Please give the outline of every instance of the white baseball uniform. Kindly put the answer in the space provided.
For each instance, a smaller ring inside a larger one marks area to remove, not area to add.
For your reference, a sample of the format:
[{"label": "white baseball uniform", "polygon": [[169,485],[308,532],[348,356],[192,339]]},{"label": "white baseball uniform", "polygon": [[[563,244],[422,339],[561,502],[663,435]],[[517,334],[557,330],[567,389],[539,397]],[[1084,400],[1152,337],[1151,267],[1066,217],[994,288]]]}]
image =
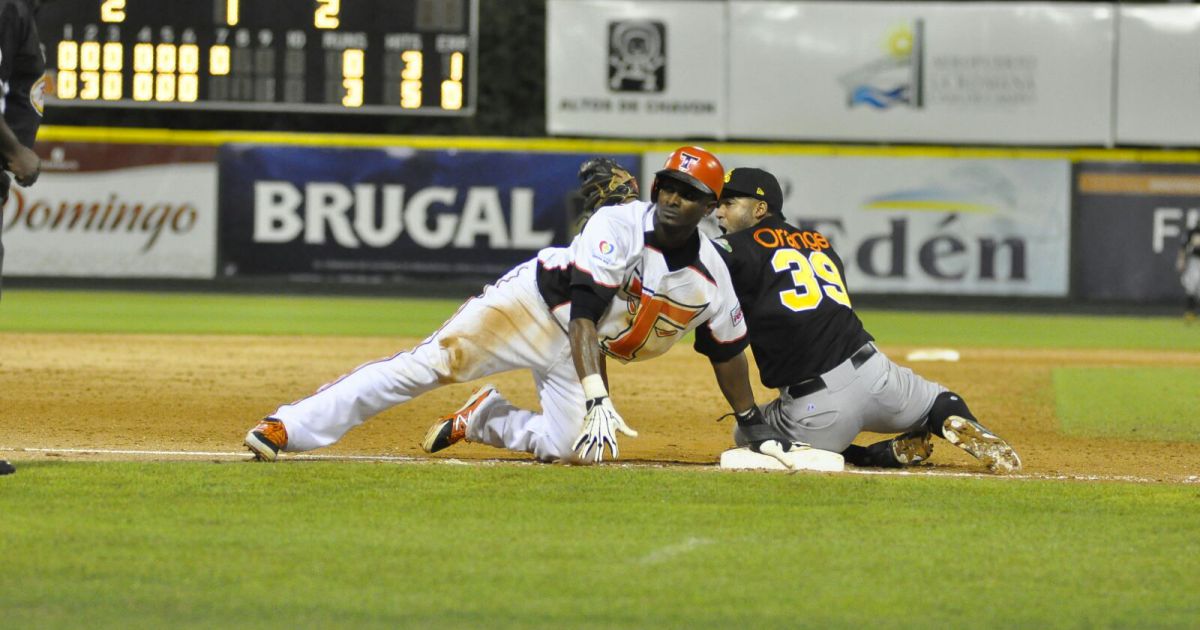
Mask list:
[{"label": "white baseball uniform", "polygon": [[468,381],[520,367],[533,372],[542,408],[541,413],[515,407],[498,394],[487,397],[473,416],[467,430],[467,440],[530,453],[544,461],[569,458],[584,421],[585,399],[572,357],[568,333],[571,286],[586,285],[611,300],[596,326],[604,353],[623,362],[643,360],[661,355],[690,331],[696,331],[696,350],[722,362],[741,352],[747,343],[747,331],[726,268],[710,241],[697,235],[683,248],[665,252],[654,239],[654,204],[636,201],[599,209],[568,248],[543,248],[535,259],[517,266],[463,305],[445,324],[415,348],[362,366],[304,399],[281,407],[273,414],[288,429],[288,451],[303,451],[330,445],[368,418],[444,384]]}]

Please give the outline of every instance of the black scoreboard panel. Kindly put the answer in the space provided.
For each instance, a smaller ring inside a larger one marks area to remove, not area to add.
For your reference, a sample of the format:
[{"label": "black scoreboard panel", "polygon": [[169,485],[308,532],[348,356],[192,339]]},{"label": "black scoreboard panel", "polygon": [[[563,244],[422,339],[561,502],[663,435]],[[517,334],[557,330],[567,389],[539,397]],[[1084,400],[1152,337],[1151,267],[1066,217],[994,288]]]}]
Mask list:
[{"label": "black scoreboard panel", "polygon": [[48,99],[53,106],[102,106],[392,114],[467,115],[474,114],[478,0],[57,0],[43,4],[37,19],[49,73]]}]

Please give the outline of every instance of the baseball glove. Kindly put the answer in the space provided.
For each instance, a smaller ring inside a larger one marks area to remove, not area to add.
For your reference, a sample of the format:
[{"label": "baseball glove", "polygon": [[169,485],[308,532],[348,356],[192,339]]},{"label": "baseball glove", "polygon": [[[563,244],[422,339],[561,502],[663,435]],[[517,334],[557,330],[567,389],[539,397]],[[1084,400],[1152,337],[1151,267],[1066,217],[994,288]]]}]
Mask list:
[{"label": "baseball glove", "polygon": [[636,179],[629,171],[610,158],[594,158],[586,161],[581,165],[578,174],[581,183],[580,192],[583,198],[583,216],[589,216],[600,207],[625,203],[638,199],[639,187]]}]

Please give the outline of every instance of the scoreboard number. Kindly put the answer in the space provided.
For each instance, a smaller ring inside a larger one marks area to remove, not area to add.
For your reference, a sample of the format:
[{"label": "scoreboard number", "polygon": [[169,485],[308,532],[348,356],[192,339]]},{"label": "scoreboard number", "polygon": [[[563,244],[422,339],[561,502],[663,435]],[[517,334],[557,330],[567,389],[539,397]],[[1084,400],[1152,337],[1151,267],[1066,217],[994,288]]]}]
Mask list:
[{"label": "scoreboard number", "polygon": [[161,0],[57,0],[42,7],[37,21],[45,43],[52,90],[47,95],[52,106],[193,108],[295,112],[340,112],[374,114],[473,115],[474,111],[478,0],[196,0],[169,2]]}]

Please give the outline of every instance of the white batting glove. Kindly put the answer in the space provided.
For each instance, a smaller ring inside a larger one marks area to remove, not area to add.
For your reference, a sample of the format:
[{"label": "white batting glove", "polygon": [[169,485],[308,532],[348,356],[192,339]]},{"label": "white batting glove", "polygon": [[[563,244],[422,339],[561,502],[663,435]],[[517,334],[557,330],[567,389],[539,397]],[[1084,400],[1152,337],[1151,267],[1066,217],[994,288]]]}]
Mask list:
[{"label": "white batting glove", "polygon": [[773,457],[783,464],[788,471],[788,474],[793,474],[799,470],[795,462],[785,454],[790,451],[794,445],[789,442],[782,442],[778,440],[767,440],[755,445],[758,447],[753,449],[763,454],[768,455]]},{"label": "white batting glove", "polygon": [[582,380],[587,401],[583,430],[573,445],[573,450],[580,461],[591,461],[597,463],[602,461],[605,445],[609,448],[613,459],[618,458],[619,452],[615,433],[619,432],[630,437],[637,437],[638,433],[628,426],[613,406],[602,379],[599,375],[589,375]]},{"label": "white batting glove", "polygon": [[797,472],[800,467],[786,454],[794,448],[803,445],[791,441],[786,438],[776,429],[767,424],[759,407],[754,406],[749,409],[734,414],[742,433],[749,443],[749,447],[753,451],[773,457],[783,464],[789,474]]}]

